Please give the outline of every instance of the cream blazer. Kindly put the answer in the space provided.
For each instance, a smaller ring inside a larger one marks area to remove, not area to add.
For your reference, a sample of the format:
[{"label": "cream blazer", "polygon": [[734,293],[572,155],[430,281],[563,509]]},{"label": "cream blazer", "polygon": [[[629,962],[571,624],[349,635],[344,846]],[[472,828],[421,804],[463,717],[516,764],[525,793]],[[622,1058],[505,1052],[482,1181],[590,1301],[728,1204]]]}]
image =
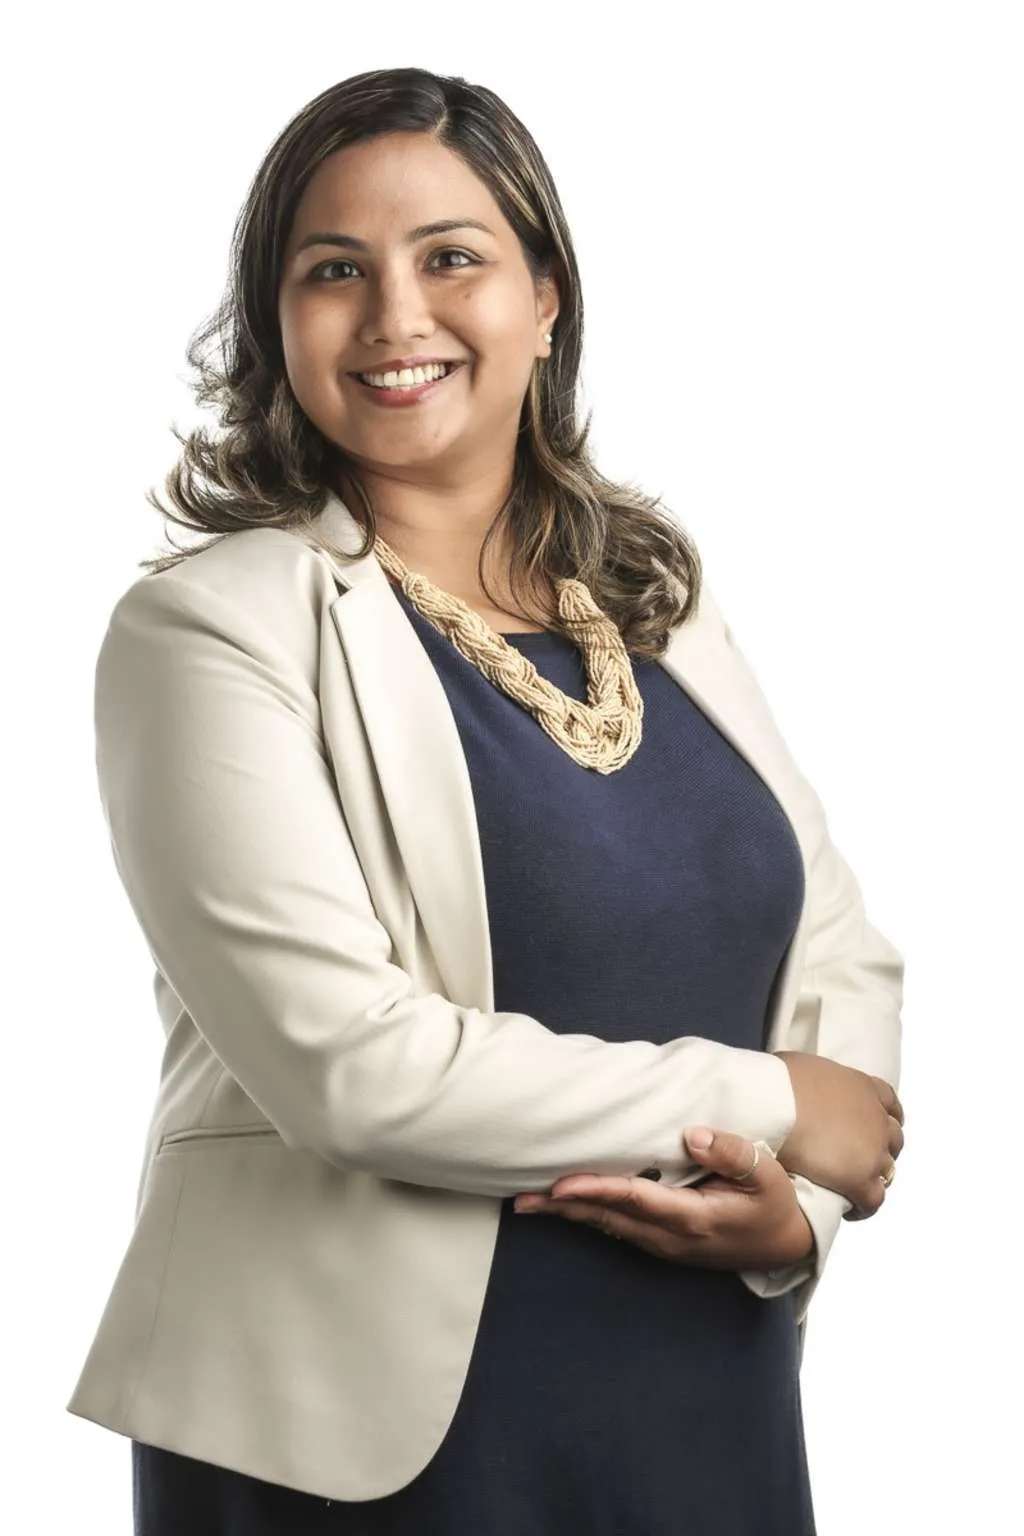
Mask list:
[{"label": "cream blazer", "polygon": [[[95,723],[98,782],[116,867],[155,964],[154,993],[165,1037],[161,1077],[142,1161],[134,1228],[67,1410],[123,1435],[338,1501],[378,1498],[412,1481],[440,1446],[460,1398],[488,1279],[502,1199],[582,1169],[627,1175],[657,1163],[668,1186],[699,1176],[680,1143],[684,1126],[701,1122],[779,1146],[794,1123],[795,1103],[780,1048],[821,1053],[898,1083],[902,962],[895,948],[867,923],[856,879],[830,840],[821,804],[789,755],[758,686],[705,586],[698,610],[675,631],[661,663],[759,772],[789,815],[805,861],[806,900],[769,1007],[764,1051],[741,1050],[689,1034],[685,996],[669,1043],[646,1040],[643,976],[637,976],[635,1041],[551,1033],[538,1018],[494,1010],[485,886],[469,774],[445,690],[375,557],[353,558],[361,530],[333,495],[311,533],[257,528],[232,534],[171,570],[138,578],[116,603],[96,661]],[[848,1204],[797,1176],[794,1188],[816,1234],[815,1265],[741,1277],[763,1297],[798,1287],[801,1319]]]}]

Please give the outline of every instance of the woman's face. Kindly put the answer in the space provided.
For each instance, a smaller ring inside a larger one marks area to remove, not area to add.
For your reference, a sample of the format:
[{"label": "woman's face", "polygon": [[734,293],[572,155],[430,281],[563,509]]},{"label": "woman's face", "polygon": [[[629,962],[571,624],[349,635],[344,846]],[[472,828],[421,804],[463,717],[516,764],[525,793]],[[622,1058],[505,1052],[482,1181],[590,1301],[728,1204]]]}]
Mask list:
[{"label": "woman's face", "polygon": [[[426,133],[395,133],[345,148],[319,166],[300,200],[286,246],[279,297],[279,315],[287,375],[300,407],[329,439],[366,470],[402,480],[445,478],[458,468],[484,473],[500,461],[511,463],[522,402],[536,359],[551,352],[545,338],[558,309],[554,282],[535,283],[515,234],[486,187],[462,160]],[[455,364],[446,377],[405,389],[392,377],[383,388],[381,375],[404,367]]]}]

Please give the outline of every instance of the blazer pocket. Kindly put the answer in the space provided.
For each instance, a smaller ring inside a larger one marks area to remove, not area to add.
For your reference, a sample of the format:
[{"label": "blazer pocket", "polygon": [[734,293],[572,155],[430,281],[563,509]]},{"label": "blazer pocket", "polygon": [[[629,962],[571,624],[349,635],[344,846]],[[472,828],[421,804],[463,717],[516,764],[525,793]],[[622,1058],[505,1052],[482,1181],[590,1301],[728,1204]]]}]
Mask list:
[{"label": "blazer pocket", "polygon": [[266,1140],[281,1141],[280,1133],[272,1126],[265,1123],[247,1125],[198,1127],[167,1132],[161,1137],[157,1150],[156,1156],[173,1151],[215,1147],[219,1145],[241,1141]]}]

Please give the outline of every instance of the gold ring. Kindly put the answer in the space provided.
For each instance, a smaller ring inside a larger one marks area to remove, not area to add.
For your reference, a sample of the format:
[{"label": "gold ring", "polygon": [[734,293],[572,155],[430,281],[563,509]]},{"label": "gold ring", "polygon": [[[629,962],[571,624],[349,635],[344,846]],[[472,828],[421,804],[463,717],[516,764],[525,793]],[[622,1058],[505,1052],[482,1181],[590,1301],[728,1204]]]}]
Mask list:
[{"label": "gold ring", "polygon": [[754,1143],[754,1158],[751,1166],[744,1174],[740,1175],[734,1176],[735,1181],[740,1182],[747,1180],[753,1176],[759,1164],[760,1150],[758,1145]]},{"label": "gold ring", "polygon": [[893,1181],[896,1169],[894,1161],[890,1166],[887,1173],[880,1175],[884,1186],[888,1188]]}]

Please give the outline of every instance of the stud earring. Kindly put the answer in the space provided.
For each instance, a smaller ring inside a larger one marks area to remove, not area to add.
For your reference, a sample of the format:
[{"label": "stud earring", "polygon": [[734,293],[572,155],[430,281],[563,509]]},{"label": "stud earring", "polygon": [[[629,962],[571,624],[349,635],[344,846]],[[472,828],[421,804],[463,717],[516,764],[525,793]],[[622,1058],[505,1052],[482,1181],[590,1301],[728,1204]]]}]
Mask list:
[{"label": "stud earring", "polygon": [[546,342],[551,343],[552,341],[552,335],[549,331],[544,338]]}]

